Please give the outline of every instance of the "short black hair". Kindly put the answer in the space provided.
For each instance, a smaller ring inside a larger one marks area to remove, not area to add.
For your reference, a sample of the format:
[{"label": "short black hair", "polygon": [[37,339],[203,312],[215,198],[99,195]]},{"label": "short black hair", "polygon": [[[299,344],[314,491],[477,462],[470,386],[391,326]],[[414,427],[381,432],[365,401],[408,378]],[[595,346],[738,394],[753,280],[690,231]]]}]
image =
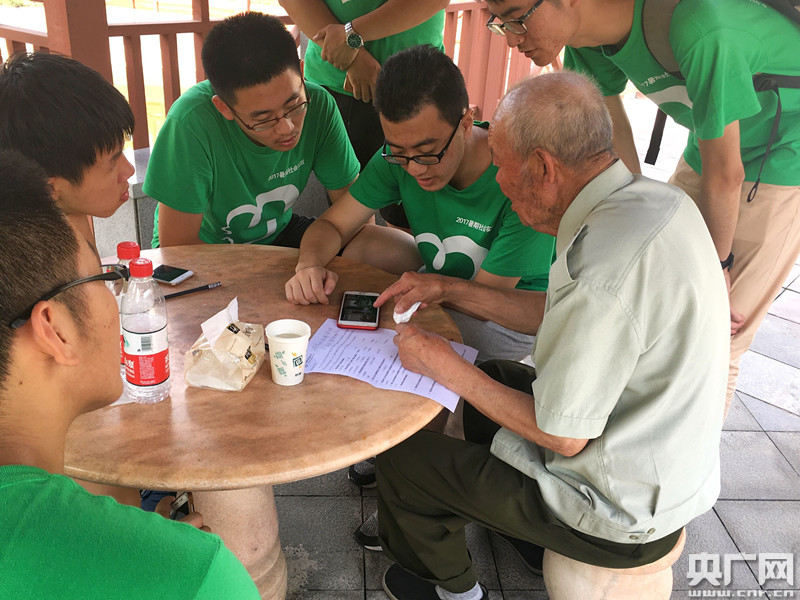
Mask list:
[{"label": "short black hair", "polygon": [[[0,295],[0,390],[4,389],[9,373],[11,349],[16,334],[8,324],[39,298],[58,286],[78,278],[78,263],[79,241],[61,209],[55,203],[47,175],[40,166],[18,152],[0,150],[0,240],[0,281],[3,289]],[[66,305],[79,325],[85,312],[84,297],[78,286],[59,294],[53,299]]]},{"label": "short black hair", "polygon": [[10,58],[0,71],[0,149],[16,150],[39,163],[50,177],[59,177],[80,185],[87,169],[95,164],[99,153],[115,152],[121,148],[126,138],[133,134],[135,120],[129,105],[124,96],[97,72],[77,61],[61,55],[35,52],[18,54]]},{"label": "short black hair", "polygon": [[456,127],[469,105],[469,100],[463,76],[458,68],[447,55],[430,45],[419,45],[398,52],[384,62],[377,79],[374,102],[376,109],[381,116],[393,123],[401,122],[412,118],[425,106],[429,104],[436,106],[443,120]]},{"label": "short black hair", "polygon": [[211,30],[204,41],[201,56],[204,70],[214,92],[227,104],[235,104],[235,94],[237,90],[268,82],[275,77],[290,69],[301,75],[300,63],[294,38],[277,18],[258,12],[245,12],[225,19]]}]

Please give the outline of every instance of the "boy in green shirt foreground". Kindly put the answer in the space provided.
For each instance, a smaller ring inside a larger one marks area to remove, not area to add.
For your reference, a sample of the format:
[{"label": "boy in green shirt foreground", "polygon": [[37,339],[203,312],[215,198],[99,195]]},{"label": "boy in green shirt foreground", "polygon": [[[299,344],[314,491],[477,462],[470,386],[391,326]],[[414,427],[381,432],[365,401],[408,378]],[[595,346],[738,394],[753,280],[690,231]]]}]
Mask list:
[{"label": "boy in green shirt foreground", "polygon": [[1,151],[0,160],[0,238],[0,278],[5,292],[0,296],[0,506],[0,539],[4,540],[0,554],[0,598],[129,599],[156,597],[191,600],[226,598],[257,599],[260,595],[245,569],[217,536],[198,530],[203,519],[195,512],[182,524],[87,492],[63,475],[65,435],[74,418],[112,403],[122,392],[118,361],[119,341],[117,302],[103,282],[120,276],[119,272],[101,273],[97,251],[67,220],[50,196],[52,191],[42,168],[17,153]]}]

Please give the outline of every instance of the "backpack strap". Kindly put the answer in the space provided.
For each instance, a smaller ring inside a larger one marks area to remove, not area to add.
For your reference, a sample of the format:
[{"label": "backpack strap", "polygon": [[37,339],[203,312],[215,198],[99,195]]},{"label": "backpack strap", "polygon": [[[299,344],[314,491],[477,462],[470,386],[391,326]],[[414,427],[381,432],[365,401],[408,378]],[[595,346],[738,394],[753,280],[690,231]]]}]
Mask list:
[{"label": "backpack strap", "polygon": [[680,72],[680,68],[672,50],[669,40],[669,33],[672,17],[679,0],[645,0],[642,10],[642,27],[645,44],[653,58],[668,72],[681,81],[685,80]]},{"label": "backpack strap", "polygon": [[765,153],[760,166],[757,178],[747,197],[747,203],[752,201],[757,193],[762,173],[768,156],[777,134],[781,116],[782,108],[779,87],[792,88],[796,89],[800,88],[800,76],[791,76],[760,73],[753,76],[754,87],[756,92],[767,91],[774,91],[776,95],[777,99],[776,115],[773,121],[771,130]]},{"label": "backpack strap", "polygon": [[[642,30],[645,43],[651,55],[665,70],[680,80],[684,79],[680,72],[680,69],[669,42],[669,30],[673,14],[679,0],[645,0],[642,10]],[[643,162],[654,165],[660,150],[666,119],[666,113],[658,109],[651,134],[650,144]]]}]

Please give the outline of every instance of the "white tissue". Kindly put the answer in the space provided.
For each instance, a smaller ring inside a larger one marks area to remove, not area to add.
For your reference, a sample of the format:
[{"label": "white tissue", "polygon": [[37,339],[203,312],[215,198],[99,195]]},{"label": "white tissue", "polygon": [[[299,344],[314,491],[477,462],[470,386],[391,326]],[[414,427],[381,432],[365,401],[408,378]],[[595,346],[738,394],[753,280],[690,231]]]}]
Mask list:
[{"label": "white tissue", "polygon": [[409,309],[402,313],[394,312],[393,317],[396,324],[407,323],[420,306],[421,302],[415,302]]},{"label": "white tissue", "polygon": [[201,328],[211,347],[215,345],[220,336],[223,332],[230,324],[238,321],[238,297],[235,297],[226,308],[216,314],[201,324]]}]

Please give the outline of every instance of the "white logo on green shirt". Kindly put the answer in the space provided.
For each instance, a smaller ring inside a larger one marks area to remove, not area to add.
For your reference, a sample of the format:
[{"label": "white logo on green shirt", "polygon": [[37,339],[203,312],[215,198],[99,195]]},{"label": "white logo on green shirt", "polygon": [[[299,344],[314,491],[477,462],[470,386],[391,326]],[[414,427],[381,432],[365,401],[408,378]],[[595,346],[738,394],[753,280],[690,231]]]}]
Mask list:
[{"label": "white logo on green shirt", "polygon": [[[265,213],[277,216],[290,209],[299,196],[299,191],[296,186],[289,184],[257,195],[255,199],[255,205],[245,204],[239,206],[229,212],[226,219],[226,226],[221,228],[227,235],[233,235],[231,224],[236,217],[248,214],[252,217],[247,227],[236,227],[237,233],[245,229],[252,229],[259,226]],[[271,218],[266,222],[267,230],[264,236],[245,243],[256,243],[273,235],[277,227],[277,218]],[[224,239],[230,243],[235,243],[233,238],[228,237]],[[272,206],[280,203],[282,206]]]},{"label": "white logo on green shirt", "polygon": [[691,109],[693,104],[689,96],[685,85],[674,85],[659,91],[645,93],[648,98],[658,105],[671,102],[675,103],[679,103],[684,105]]},{"label": "white logo on green shirt", "polygon": [[418,245],[424,242],[430,243],[437,248],[437,252],[432,261],[431,266],[437,271],[442,269],[446,261],[447,255],[453,253],[459,253],[468,257],[473,261],[474,269],[471,279],[476,276],[481,265],[489,250],[479,245],[473,240],[465,236],[452,236],[440,241],[439,237],[432,233],[423,233],[415,236],[415,240]]}]

